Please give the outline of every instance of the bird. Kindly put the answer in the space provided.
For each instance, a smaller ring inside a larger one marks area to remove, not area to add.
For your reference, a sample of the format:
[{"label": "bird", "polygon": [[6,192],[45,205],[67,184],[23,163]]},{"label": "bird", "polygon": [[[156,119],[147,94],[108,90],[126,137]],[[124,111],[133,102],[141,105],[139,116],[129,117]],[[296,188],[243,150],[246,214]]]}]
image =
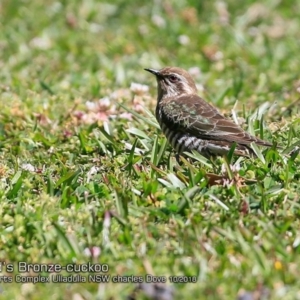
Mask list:
[{"label": "bird", "polygon": [[191,75],[184,69],[177,67],[165,67],[159,70],[147,68],[145,70],[155,75],[157,82],[157,104],[155,114],[158,122],[163,133],[176,152],[176,156],[177,160],[184,151],[190,152],[194,150],[207,158],[226,155],[234,146],[234,154],[238,156],[244,156],[248,157],[255,156],[255,154],[251,147],[251,142],[260,146],[271,147],[272,144],[249,134],[236,124],[222,115],[214,106],[207,102],[198,95],[195,83]]}]

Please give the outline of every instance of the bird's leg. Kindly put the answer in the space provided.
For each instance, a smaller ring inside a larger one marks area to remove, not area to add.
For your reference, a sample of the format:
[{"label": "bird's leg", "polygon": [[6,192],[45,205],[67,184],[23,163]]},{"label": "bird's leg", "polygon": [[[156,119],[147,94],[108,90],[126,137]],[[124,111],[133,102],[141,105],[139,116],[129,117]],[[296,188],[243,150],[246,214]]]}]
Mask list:
[{"label": "bird's leg", "polygon": [[182,163],[180,159],[180,154],[176,153],[175,156],[176,160],[179,165],[183,164]]}]

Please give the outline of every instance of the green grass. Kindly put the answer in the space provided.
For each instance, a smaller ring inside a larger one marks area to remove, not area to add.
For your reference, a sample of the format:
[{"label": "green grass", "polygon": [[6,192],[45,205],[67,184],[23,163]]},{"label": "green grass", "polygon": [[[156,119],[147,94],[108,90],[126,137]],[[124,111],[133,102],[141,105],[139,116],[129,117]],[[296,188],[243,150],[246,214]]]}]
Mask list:
[{"label": "green grass", "polygon": [[[110,276],[144,276],[148,274],[167,277],[166,292],[173,291],[173,299],[234,299],[248,292],[266,293],[270,299],[300,299],[299,286],[300,156],[287,154],[299,144],[300,126],[299,101],[299,60],[300,37],[299,1],[197,1],[193,0],[151,1],[47,1],[4,0],[0,5],[0,242],[1,277],[19,275],[18,262],[41,264],[108,264]],[[156,102],[156,84],[154,78],[142,68],[158,68],[168,65],[190,69],[199,87],[199,94],[215,105],[224,113],[241,120],[244,128],[257,136],[281,145],[283,149],[257,149],[259,159],[239,159],[230,153],[227,158],[219,158],[212,163],[195,153],[178,166],[173,152],[163,136],[153,115]],[[135,294],[137,299],[147,299],[143,291],[135,291],[136,285],[132,283],[76,283],[20,284],[14,283],[0,283],[0,299],[124,299]],[[169,276],[196,276],[197,283],[170,283]],[[130,87],[132,82],[150,86],[149,90]],[[92,247],[101,252],[91,257],[85,253]],[[8,274],[8,263],[13,263],[14,271]],[[31,271],[21,274],[28,276],[39,275]],[[65,271],[62,275],[76,275]]]}]

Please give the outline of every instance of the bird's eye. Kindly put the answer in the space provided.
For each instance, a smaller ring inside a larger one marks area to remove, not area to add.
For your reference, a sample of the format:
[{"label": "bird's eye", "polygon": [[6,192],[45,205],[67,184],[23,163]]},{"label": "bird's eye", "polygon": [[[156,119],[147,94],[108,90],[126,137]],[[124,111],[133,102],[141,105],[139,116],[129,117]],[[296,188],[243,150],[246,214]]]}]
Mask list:
[{"label": "bird's eye", "polygon": [[170,75],[169,78],[171,82],[176,82],[180,79],[178,77],[174,75]]}]

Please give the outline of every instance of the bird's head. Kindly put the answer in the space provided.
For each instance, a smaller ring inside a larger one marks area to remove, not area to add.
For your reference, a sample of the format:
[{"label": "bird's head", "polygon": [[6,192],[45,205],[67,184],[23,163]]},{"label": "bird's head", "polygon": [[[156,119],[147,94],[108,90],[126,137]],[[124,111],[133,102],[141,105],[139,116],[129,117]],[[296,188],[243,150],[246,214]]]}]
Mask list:
[{"label": "bird's head", "polygon": [[197,94],[197,89],[195,85],[194,81],[191,76],[188,72],[180,68],[176,67],[166,67],[160,70],[150,69],[144,69],[147,71],[155,75],[157,80],[158,88],[158,101],[166,98],[175,97],[181,95]]}]

